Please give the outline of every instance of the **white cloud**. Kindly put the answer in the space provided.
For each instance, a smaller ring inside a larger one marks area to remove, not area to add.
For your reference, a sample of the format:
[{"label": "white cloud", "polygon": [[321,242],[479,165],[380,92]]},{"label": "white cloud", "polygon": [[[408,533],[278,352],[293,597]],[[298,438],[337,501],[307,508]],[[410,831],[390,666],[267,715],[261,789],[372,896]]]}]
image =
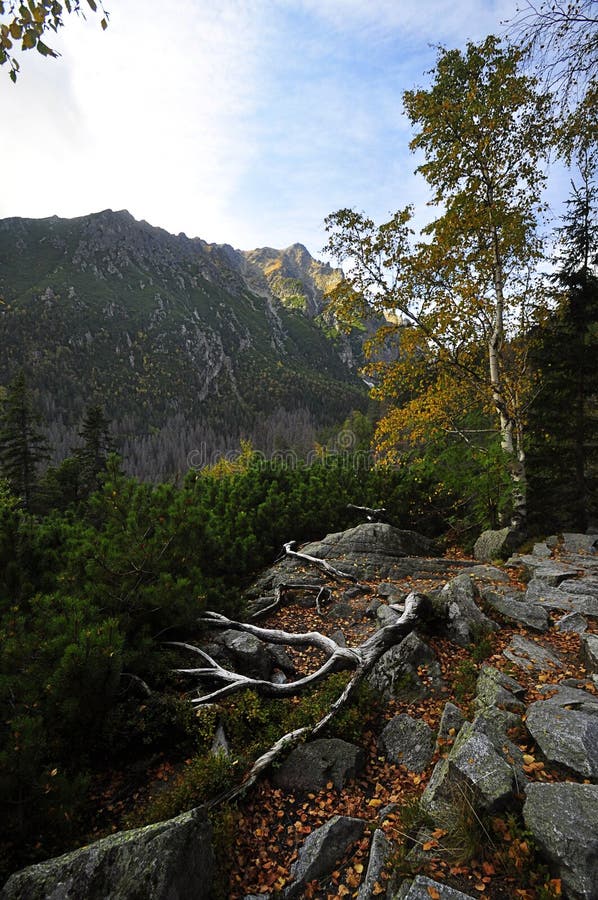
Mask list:
[{"label": "white cloud", "polygon": [[59,61],[43,60],[31,51],[23,56],[21,77],[14,87],[0,71],[0,105],[3,117],[3,190],[0,196],[0,216],[79,215],[108,207],[129,209],[134,215],[171,230],[243,247],[288,244],[300,240],[317,253],[324,242],[323,217],[341,206],[355,206],[380,219],[410,201],[424,206],[425,186],[413,174],[415,163],[408,150],[409,127],[401,112],[401,91],[423,81],[435,55],[429,44],[479,38],[510,13],[516,0],[238,0],[171,0],[167,7],[155,0],[107,0],[111,14],[108,32],[102,33],[95,15],[83,23],[72,17],[54,43],[63,54]]},{"label": "white cloud", "polygon": [[216,230],[228,197],[252,153],[247,118],[251,111],[254,61],[251,4],[225,3],[220,11],[184,0],[172,5],[167,14],[157,0],[126,0],[112,12],[108,31],[102,35],[93,17],[87,22],[70,21],[54,44],[64,54],[58,62],[36,59],[32,52],[24,56],[18,85],[0,81],[0,101],[11,124],[10,139],[4,153],[6,168],[39,173],[38,191],[27,180],[7,185],[0,200],[0,215],[80,214],[110,206],[130,208],[135,215],[145,216],[168,228],[196,233],[202,228]]}]

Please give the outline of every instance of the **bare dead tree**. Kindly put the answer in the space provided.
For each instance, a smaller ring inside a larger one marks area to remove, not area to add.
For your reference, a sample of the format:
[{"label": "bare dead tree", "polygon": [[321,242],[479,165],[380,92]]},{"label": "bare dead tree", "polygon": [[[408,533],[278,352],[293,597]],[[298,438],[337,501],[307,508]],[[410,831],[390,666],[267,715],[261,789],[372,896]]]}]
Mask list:
[{"label": "bare dead tree", "polygon": [[352,648],[340,646],[336,641],[318,632],[295,634],[276,629],[265,629],[252,624],[235,621],[215,612],[206,612],[201,621],[208,626],[235,630],[253,635],[267,642],[292,646],[313,646],[324,652],[326,659],[316,671],[294,681],[281,684],[247,676],[225,669],[203,650],[190,644],[178,642],[169,642],[170,646],[174,646],[200,656],[205,664],[198,668],[180,668],[175,671],[201,679],[221,682],[222,686],[191,701],[198,706],[213,703],[231,694],[250,689],[260,694],[275,697],[296,696],[307,688],[321,681],[334,671],[354,670],[347,685],[325,715],[313,726],[300,728],[284,735],[256,760],[241,784],[214,800],[210,806],[229,801],[245,792],[278,757],[294,748],[302,741],[319,736],[335,717],[349,702],[355,691],[387,650],[399,643],[419,625],[423,625],[430,617],[432,610],[431,602],[427,596],[413,592],[405,599],[403,614],[394,622],[380,629],[357,647]]}]

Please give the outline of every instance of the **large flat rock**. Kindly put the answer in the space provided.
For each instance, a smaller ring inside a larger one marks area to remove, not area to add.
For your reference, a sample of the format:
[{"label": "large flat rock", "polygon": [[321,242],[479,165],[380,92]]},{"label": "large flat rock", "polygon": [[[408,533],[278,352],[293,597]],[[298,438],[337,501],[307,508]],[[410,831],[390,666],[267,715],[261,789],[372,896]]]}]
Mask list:
[{"label": "large flat rock", "polygon": [[563,667],[562,660],[552,651],[516,633],[512,639],[508,647],[503,651],[503,655],[522,669],[529,671],[560,671]]},{"label": "large flat rock", "polygon": [[537,602],[526,601],[523,595],[512,591],[504,592],[487,588],[482,591],[483,599],[492,606],[501,616],[517,623],[522,624],[538,632],[546,632],[549,628],[548,610]]},{"label": "large flat rock", "polygon": [[279,768],[275,769],[272,779],[275,785],[285,790],[306,792],[322,790],[330,781],[338,791],[362,769],[365,763],[365,753],[362,749],[341,739],[331,738],[311,741],[300,745],[292,751]]}]

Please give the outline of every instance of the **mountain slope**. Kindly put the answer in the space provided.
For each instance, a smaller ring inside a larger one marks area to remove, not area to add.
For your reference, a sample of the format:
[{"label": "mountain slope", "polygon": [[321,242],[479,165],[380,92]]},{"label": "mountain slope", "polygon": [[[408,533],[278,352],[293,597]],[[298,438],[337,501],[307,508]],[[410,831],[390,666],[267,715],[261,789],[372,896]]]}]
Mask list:
[{"label": "mountain slope", "polygon": [[[364,386],[343,360],[343,342],[326,334],[300,311],[289,309],[256,283],[257,264],[249,260],[247,273],[233,259],[239,252],[167,232],[135,220],[127,211],[107,211],[74,219],[7,219],[0,221],[0,384],[5,384],[22,366],[39,398],[44,416],[53,423],[53,439],[66,446],[86,405],[93,399],[101,400],[121,436],[128,435],[129,450],[153,432],[180,445],[186,434],[210,434],[219,450],[235,446],[241,433],[250,433],[260,418],[298,410],[310,427],[341,421],[353,408],[364,408]],[[314,278],[304,286],[313,300],[309,312],[315,312]],[[303,265],[309,270],[309,253],[302,247]],[[301,269],[296,266],[298,288]]]}]

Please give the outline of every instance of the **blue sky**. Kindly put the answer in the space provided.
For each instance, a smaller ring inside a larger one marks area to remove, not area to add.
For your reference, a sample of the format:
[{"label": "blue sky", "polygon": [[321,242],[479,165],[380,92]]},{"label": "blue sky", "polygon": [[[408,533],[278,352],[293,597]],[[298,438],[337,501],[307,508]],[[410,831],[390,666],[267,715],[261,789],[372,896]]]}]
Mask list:
[{"label": "blue sky", "polygon": [[416,163],[408,148],[411,128],[402,113],[402,91],[426,82],[435,58],[434,45],[457,46],[503,30],[502,22],[515,12],[516,0],[227,0],[113,0],[106,0],[111,25],[103,34],[93,14],[84,23],[72,17],[51,44],[63,54],[59,60],[45,60],[33,51],[21,57],[22,71],[16,86],[0,71],[0,110],[2,115],[0,216],[76,216],[107,208],[122,209],[166,229],[245,249],[267,245],[281,248],[299,240],[318,256],[325,241],[323,217],[342,206],[352,206],[380,220],[411,201],[425,217],[426,188],[413,173]]}]

